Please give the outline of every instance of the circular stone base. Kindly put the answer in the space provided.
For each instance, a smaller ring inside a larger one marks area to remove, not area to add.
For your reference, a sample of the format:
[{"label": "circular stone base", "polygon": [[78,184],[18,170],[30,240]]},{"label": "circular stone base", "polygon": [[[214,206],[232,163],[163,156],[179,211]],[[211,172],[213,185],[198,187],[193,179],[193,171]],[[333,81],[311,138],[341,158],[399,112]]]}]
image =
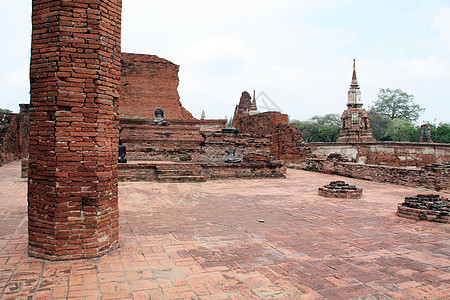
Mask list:
[{"label": "circular stone base", "polygon": [[328,185],[318,188],[318,194],[321,196],[331,198],[354,199],[360,199],[362,196],[363,189],[357,187],[351,184],[347,184],[342,181],[333,181]]}]

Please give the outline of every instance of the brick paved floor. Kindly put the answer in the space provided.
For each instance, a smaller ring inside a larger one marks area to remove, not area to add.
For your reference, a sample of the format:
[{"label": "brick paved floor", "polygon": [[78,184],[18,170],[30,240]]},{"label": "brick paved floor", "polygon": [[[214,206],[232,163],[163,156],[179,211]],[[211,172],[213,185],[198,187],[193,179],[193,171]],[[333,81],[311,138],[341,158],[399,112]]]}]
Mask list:
[{"label": "brick paved floor", "polygon": [[450,225],[396,218],[396,206],[406,196],[425,192],[415,189],[344,178],[345,182],[353,183],[365,190],[361,200],[343,200],[323,198],[317,195],[317,188],[341,177],[288,169],[288,179],[210,181],[203,183],[120,183],[120,249],[99,259],[58,262],[49,262],[28,257],[26,253],[27,243],[26,181],[19,178],[19,162],[0,167],[0,299],[184,299],[188,298],[203,299],[360,299],[450,299]]}]

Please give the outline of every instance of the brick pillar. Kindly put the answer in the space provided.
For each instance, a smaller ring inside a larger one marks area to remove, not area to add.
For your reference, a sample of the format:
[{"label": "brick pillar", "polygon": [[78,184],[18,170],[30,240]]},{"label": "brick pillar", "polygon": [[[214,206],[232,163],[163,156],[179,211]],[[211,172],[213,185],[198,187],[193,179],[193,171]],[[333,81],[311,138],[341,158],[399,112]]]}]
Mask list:
[{"label": "brick pillar", "polygon": [[56,260],[97,257],[105,254],[118,246],[118,176],[117,172],[118,140],[118,127],[117,106],[120,75],[121,0],[33,0],[31,65],[30,69],[31,99],[28,197],[29,233],[29,254],[35,257]]}]

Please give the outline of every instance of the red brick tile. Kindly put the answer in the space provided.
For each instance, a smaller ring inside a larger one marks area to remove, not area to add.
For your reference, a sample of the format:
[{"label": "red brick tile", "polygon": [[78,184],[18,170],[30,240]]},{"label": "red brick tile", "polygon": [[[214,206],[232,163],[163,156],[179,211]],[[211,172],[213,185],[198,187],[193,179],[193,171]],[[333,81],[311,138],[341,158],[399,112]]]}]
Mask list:
[{"label": "red brick tile", "polygon": [[[44,298],[100,299],[103,295],[111,298],[160,299],[175,298],[257,299],[268,297],[287,299],[323,299],[327,297],[382,299],[396,298],[419,299],[426,297],[445,299],[449,297],[448,259],[445,254],[446,244],[442,242],[450,237],[442,224],[399,220],[395,215],[396,203],[407,195],[417,193],[414,189],[361,181],[355,182],[365,190],[364,198],[355,205],[355,201],[341,201],[337,203],[319,198],[316,194],[318,185],[326,184],[336,176],[289,170],[287,180],[214,181],[201,184],[203,192],[197,195],[202,206],[178,206],[167,198],[188,193],[195,184],[178,184],[176,191],[155,183],[121,183],[121,249],[107,256],[91,260],[49,262],[28,258],[23,247],[28,237],[22,233],[6,243],[0,240],[0,289],[5,284],[3,298],[37,296]],[[12,189],[21,191],[21,197],[0,198],[0,203],[7,203],[20,221],[27,217],[26,181]],[[15,217],[10,223],[18,230],[26,233],[26,224],[14,223]],[[144,195],[153,195],[152,201],[142,201]],[[0,233],[6,220],[0,214]],[[264,223],[256,222],[263,217]],[[0,177],[5,166],[0,168]]]}]

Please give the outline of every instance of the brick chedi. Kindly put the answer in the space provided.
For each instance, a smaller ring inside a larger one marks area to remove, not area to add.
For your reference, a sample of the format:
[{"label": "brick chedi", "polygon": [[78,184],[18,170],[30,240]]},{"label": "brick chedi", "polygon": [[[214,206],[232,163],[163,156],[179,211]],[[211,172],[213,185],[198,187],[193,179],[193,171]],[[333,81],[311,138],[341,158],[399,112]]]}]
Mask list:
[{"label": "brick chedi", "polygon": [[176,120],[180,121],[189,120],[194,120],[190,112],[182,106],[177,89],[179,82],[178,71],[179,73],[179,66],[169,61],[153,55],[122,53],[121,96],[119,107],[119,111],[121,118],[130,119],[142,119],[153,118],[155,109],[164,109],[166,117],[169,121]]},{"label": "brick chedi", "polygon": [[29,171],[28,193],[29,237],[29,252],[31,256],[52,260],[72,259],[97,257],[107,253],[118,246],[118,176],[117,172],[118,130],[117,103],[121,68],[120,62],[121,18],[121,0],[65,1],[33,0],[31,66],[30,73],[31,95]]},{"label": "brick chedi", "polygon": [[375,141],[372,135],[372,130],[370,126],[370,119],[368,113],[362,108],[363,104],[361,100],[361,92],[357,81],[355,65],[355,59],[353,62],[353,73],[352,80],[348,94],[348,98],[347,109],[343,113],[341,118],[342,124],[337,142],[345,143],[366,142],[370,142]]},{"label": "brick chedi", "polygon": [[234,116],[232,126],[244,133],[269,137],[271,140],[271,152],[278,159],[290,162],[297,162],[306,160],[311,155],[311,151],[302,138],[302,134],[293,124],[289,124],[289,120],[288,115],[275,111],[260,113],[257,110],[255,96],[252,101],[249,92],[243,92],[239,103],[236,107]]},{"label": "brick chedi", "polygon": [[425,124],[421,125],[421,135],[419,140],[420,142],[433,143],[433,141],[431,135],[431,128],[429,124]]}]

